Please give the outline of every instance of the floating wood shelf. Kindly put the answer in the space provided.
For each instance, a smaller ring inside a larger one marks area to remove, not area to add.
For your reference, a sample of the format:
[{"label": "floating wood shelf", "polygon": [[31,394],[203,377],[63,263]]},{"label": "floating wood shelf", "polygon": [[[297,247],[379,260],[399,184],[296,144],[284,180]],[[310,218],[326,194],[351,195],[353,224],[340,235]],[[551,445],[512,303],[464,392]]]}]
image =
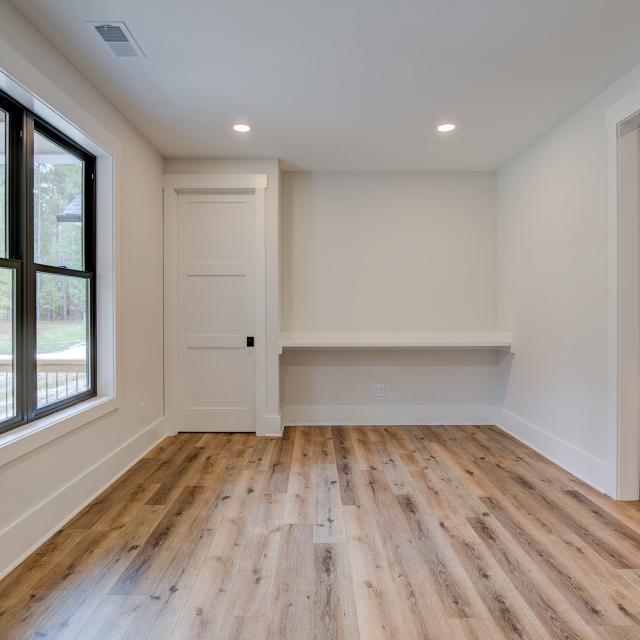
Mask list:
[{"label": "floating wood shelf", "polygon": [[382,349],[493,349],[506,350],[514,354],[513,335],[509,332],[484,331],[444,332],[314,332],[283,332],[280,337],[280,352],[292,349],[367,349],[371,350]]}]

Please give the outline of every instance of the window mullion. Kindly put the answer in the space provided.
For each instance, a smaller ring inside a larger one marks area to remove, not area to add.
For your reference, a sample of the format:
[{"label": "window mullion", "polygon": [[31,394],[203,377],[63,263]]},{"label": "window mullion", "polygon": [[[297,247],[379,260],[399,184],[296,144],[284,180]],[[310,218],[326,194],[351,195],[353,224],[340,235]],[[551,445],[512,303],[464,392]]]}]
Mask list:
[{"label": "window mullion", "polygon": [[70,276],[88,279],[93,276],[94,272],[86,270],[80,270],[63,267],[58,267],[36,263],[34,265],[34,271],[42,273],[48,273],[66,276]]},{"label": "window mullion", "polygon": [[30,421],[36,413],[37,405],[36,301],[36,274],[34,266],[34,227],[33,222],[34,216],[33,177],[34,151],[34,117],[28,113],[25,119],[24,142],[24,153],[25,199],[24,214],[22,220],[24,260],[23,288],[24,304],[24,342],[25,348],[22,364],[24,371],[25,418]]}]

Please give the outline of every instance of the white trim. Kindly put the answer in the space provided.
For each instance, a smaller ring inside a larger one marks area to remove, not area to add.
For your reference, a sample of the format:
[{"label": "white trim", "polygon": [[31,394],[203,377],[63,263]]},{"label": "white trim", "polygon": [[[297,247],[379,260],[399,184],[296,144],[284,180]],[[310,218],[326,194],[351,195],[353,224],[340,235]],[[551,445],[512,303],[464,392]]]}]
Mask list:
[{"label": "white trim", "polygon": [[264,431],[263,435],[267,437],[281,437],[283,432],[283,426],[282,417],[279,415],[267,415],[264,426]]},{"label": "white trim", "polygon": [[165,177],[165,186],[163,190],[164,258],[164,298],[163,302],[164,324],[164,413],[166,420],[167,435],[177,434],[177,422],[179,399],[179,383],[177,370],[179,345],[178,336],[178,256],[177,245],[178,229],[177,225],[178,193],[175,188],[171,187]]},{"label": "white trim", "polygon": [[335,331],[316,332],[312,331],[294,331],[280,333],[280,354],[285,350],[296,349],[454,349],[505,349],[514,354],[514,341],[511,333],[494,331],[440,332],[423,332],[385,331],[381,332]]},{"label": "white trim", "polygon": [[606,460],[601,460],[581,450],[564,440],[506,410],[502,409],[499,414],[497,426],[540,454],[578,478],[601,492],[605,493],[608,482],[609,469]]},{"label": "white trim", "polygon": [[[122,143],[89,113],[72,100],[69,95],[18,54],[15,50],[0,39],[0,59],[4,65],[0,70],[0,89],[51,124],[77,143],[95,155],[106,150],[112,155],[119,155],[122,150]],[[9,70],[10,66],[22,68],[26,65],[29,67],[30,87],[24,86]],[[95,132],[94,136],[87,134],[87,130]],[[40,96],[47,96],[47,103]]]},{"label": "white trim", "polygon": [[268,185],[266,174],[234,174],[226,173],[194,174],[174,173],[172,174],[165,174],[164,179],[165,188],[171,189],[177,192],[200,191],[208,192],[213,190],[266,189]]},{"label": "white trim", "polygon": [[256,378],[255,397],[256,419],[256,433],[263,435],[268,431],[266,423],[267,413],[267,407],[266,396],[267,392],[266,343],[267,328],[266,323],[266,205],[265,196],[266,178],[265,174],[265,186],[255,188],[255,214],[256,219],[255,256],[256,267],[255,274],[255,307],[256,313],[255,336],[255,356]]},{"label": "white trim", "polygon": [[283,408],[283,421],[286,426],[357,426],[361,425],[376,426],[403,425],[496,425],[497,411],[496,406],[476,405],[317,405],[312,406],[286,405]]},{"label": "white trim", "polygon": [[267,349],[267,344],[277,344],[278,336],[274,337],[268,333],[266,312],[266,273],[267,269],[266,224],[266,190],[268,185],[266,174],[238,174],[213,173],[209,174],[165,174],[164,183],[164,311],[165,331],[164,335],[165,351],[164,357],[165,385],[164,389],[166,426],[168,434],[176,433],[178,425],[179,382],[178,377],[178,256],[177,247],[178,225],[178,194],[185,192],[214,192],[250,189],[255,195],[256,219],[256,305],[255,347],[256,369],[256,434],[261,435],[273,434],[281,430],[274,428],[275,417],[267,415],[267,406],[271,406],[274,400],[266,395],[276,392],[279,388],[268,380],[274,369],[272,360],[278,358],[276,349]]},{"label": "white trim", "polygon": [[606,124],[608,140],[608,205],[609,249],[609,333],[608,348],[609,352],[608,375],[608,453],[607,460],[609,469],[605,486],[608,493],[618,500],[637,500],[640,496],[640,452],[638,444],[639,430],[637,403],[637,384],[628,379],[628,372],[637,368],[637,362],[629,362],[638,352],[640,337],[630,324],[621,322],[620,307],[637,304],[629,296],[637,298],[637,291],[628,286],[621,287],[621,265],[638,263],[639,243],[621,243],[623,222],[619,205],[618,124],[640,111],[640,91],[636,91],[612,106],[606,113]]},{"label": "white trim", "polygon": [[27,557],[114,482],[145,455],[165,437],[164,418],[160,418],[103,458],[80,474],[0,531],[0,579],[21,563]]},{"label": "white trim", "polygon": [[78,428],[86,425],[114,411],[119,408],[119,399],[110,396],[93,398],[27,424],[0,435],[0,467]]}]

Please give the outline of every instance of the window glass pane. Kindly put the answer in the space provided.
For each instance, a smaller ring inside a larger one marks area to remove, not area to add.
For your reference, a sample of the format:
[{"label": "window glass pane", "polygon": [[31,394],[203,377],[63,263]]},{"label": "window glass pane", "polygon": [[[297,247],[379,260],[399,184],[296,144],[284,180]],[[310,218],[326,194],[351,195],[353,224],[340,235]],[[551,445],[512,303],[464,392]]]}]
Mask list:
[{"label": "window glass pane", "polygon": [[0,257],[7,257],[6,252],[6,246],[7,226],[6,222],[7,204],[7,199],[8,167],[7,163],[8,135],[8,121],[9,117],[6,112],[0,110]]},{"label": "window glass pane", "polygon": [[37,361],[37,404],[39,408],[84,392],[90,387],[88,360],[89,294],[89,281],[83,278],[38,272],[36,283]]},{"label": "window glass pane", "polygon": [[15,307],[15,270],[7,268],[0,268],[0,421],[16,416],[15,405],[15,317],[14,311]]},{"label": "window glass pane", "polygon": [[36,131],[34,139],[34,258],[36,263],[79,269],[83,269],[83,186],[84,162]]}]

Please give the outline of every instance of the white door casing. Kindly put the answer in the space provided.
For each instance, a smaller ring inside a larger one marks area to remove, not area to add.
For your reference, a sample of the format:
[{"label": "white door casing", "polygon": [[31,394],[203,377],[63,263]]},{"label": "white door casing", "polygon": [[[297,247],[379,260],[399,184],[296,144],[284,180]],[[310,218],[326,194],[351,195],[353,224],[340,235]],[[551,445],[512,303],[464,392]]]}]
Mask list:
[{"label": "white door casing", "polygon": [[638,395],[640,339],[638,328],[638,308],[640,297],[640,276],[637,268],[640,263],[640,244],[638,237],[640,214],[636,206],[630,207],[625,194],[620,192],[621,180],[628,171],[638,172],[639,163],[634,167],[626,161],[621,162],[621,152],[625,152],[619,137],[619,125],[640,112],[640,91],[636,91],[618,102],[607,110],[606,121],[608,144],[609,281],[609,344],[608,461],[609,473],[607,493],[618,500],[637,500],[640,496],[640,412],[638,408]]},{"label": "white door casing", "polygon": [[255,261],[256,210],[254,194],[182,194],[178,196],[178,395],[179,403],[177,428],[181,431],[255,431],[255,369],[254,348],[247,345],[247,337],[255,334]]},{"label": "white door casing", "polygon": [[267,176],[263,174],[247,173],[240,174],[223,173],[164,174],[164,309],[165,326],[164,335],[164,389],[166,433],[170,436],[178,431],[179,395],[178,284],[179,280],[178,255],[178,198],[180,194],[236,194],[240,191],[253,193],[255,197],[256,225],[255,242],[255,430],[259,436],[281,436],[281,418],[277,411],[279,404],[279,363],[278,350],[279,328],[277,317],[267,316],[267,287],[269,287],[270,310],[277,309],[279,293],[277,287],[278,251],[277,210],[270,210],[269,226],[267,230],[266,210]]}]

